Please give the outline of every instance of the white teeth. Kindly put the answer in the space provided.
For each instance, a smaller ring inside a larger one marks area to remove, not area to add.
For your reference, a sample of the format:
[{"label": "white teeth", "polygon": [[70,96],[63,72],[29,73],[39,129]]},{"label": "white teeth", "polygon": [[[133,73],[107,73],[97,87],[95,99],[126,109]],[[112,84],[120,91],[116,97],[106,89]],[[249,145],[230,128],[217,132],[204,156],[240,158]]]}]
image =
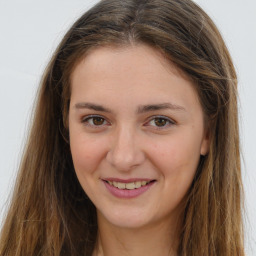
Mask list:
[{"label": "white teeth", "polygon": [[123,183],[118,182],[118,188],[121,189],[125,189],[126,185],[127,184]]},{"label": "white teeth", "polygon": [[136,187],[134,182],[130,183],[125,184],[125,188],[131,190],[131,189],[135,189],[135,187]]},{"label": "white teeth", "polygon": [[138,188],[140,188],[142,184],[140,181],[136,181],[135,183],[135,187]]},{"label": "white teeth", "polygon": [[143,181],[141,182],[142,186],[146,185],[148,183],[145,181]]},{"label": "white teeth", "polygon": [[121,189],[125,189],[130,190],[139,188],[148,184],[151,181],[139,181],[127,183],[118,182],[114,181],[113,182],[109,181],[107,181],[109,184],[117,188]]}]

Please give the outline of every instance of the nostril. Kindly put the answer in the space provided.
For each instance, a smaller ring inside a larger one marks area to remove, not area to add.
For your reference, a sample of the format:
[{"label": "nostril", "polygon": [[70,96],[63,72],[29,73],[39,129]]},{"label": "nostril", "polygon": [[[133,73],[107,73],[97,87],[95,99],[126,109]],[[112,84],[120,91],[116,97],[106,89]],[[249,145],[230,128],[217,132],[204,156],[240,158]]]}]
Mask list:
[{"label": "nostril", "polygon": [[125,152],[109,152],[108,153],[106,158],[108,162],[118,170],[121,171],[129,171],[142,164],[144,160],[144,158],[141,154],[140,152],[135,152],[131,153],[126,152],[128,154],[125,154]]}]

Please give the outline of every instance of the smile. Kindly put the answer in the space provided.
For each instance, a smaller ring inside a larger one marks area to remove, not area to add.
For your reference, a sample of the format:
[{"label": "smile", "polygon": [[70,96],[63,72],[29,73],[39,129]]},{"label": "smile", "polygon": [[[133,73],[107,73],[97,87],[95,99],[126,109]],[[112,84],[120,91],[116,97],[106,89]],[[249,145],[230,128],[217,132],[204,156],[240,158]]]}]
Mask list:
[{"label": "smile", "polygon": [[107,183],[116,188],[121,189],[125,189],[129,190],[141,188],[141,187],[145,186],[151,182],[152,181],[138,181],[126,183],[113,181],[114,182],[110,181],[106,181]]},{"label": "smile", "polygon": [[126,199],[133,198],[137,197],[144,193],[152,187],[156,182],[156,180],[125,180],[113,179],[110,179],[106,180],[101,180],[104,182],[105,186],[110,193],[114,196],[120,198]]}]

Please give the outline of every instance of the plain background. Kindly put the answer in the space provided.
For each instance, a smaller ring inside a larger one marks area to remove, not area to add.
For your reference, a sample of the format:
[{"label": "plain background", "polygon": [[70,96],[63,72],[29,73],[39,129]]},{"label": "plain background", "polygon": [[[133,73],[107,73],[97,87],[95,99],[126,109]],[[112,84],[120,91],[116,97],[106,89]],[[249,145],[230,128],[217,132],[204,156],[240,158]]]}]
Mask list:
[{"label": "plain background", "polygon": [[[0,125],[0,221],[2,221],[8,198],[12,189],[19,162],[26,137],[35,94],[43,71],[52,53],[64,34],[70,26],[80,15],[97,1],[89,0],[46,0],[42,1],[22,0],[0,0]],[[219,28],[231,53],[238,73],[240,98],[240,115],[241,141],[243,153],[243,174],[246,201],[245,208],[246,240],[247,256],[256,256],[256,205],[255,200],[256,188],[256,172],[254,166],[256,155],[256,65],[256,0],[196,0],[211,17]]]}]

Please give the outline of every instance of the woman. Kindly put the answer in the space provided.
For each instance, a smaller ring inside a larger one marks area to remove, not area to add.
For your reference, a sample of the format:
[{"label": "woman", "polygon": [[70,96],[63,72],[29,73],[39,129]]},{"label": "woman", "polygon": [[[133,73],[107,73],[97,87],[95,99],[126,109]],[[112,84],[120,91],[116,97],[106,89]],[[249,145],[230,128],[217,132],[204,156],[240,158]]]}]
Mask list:
[{"label": "woman", "polygon": [[237,110],[237,84],[235,71],[227,49],[216,27],[204,11],[190,0],[106,0],[100,2],[77,21],[64,37],[47,68],[42,81],[30,136],[21,166],[12,202],[1,234],[0,255],[178,255],[224,255],[244,255],[241,213],[241,181]]}]

